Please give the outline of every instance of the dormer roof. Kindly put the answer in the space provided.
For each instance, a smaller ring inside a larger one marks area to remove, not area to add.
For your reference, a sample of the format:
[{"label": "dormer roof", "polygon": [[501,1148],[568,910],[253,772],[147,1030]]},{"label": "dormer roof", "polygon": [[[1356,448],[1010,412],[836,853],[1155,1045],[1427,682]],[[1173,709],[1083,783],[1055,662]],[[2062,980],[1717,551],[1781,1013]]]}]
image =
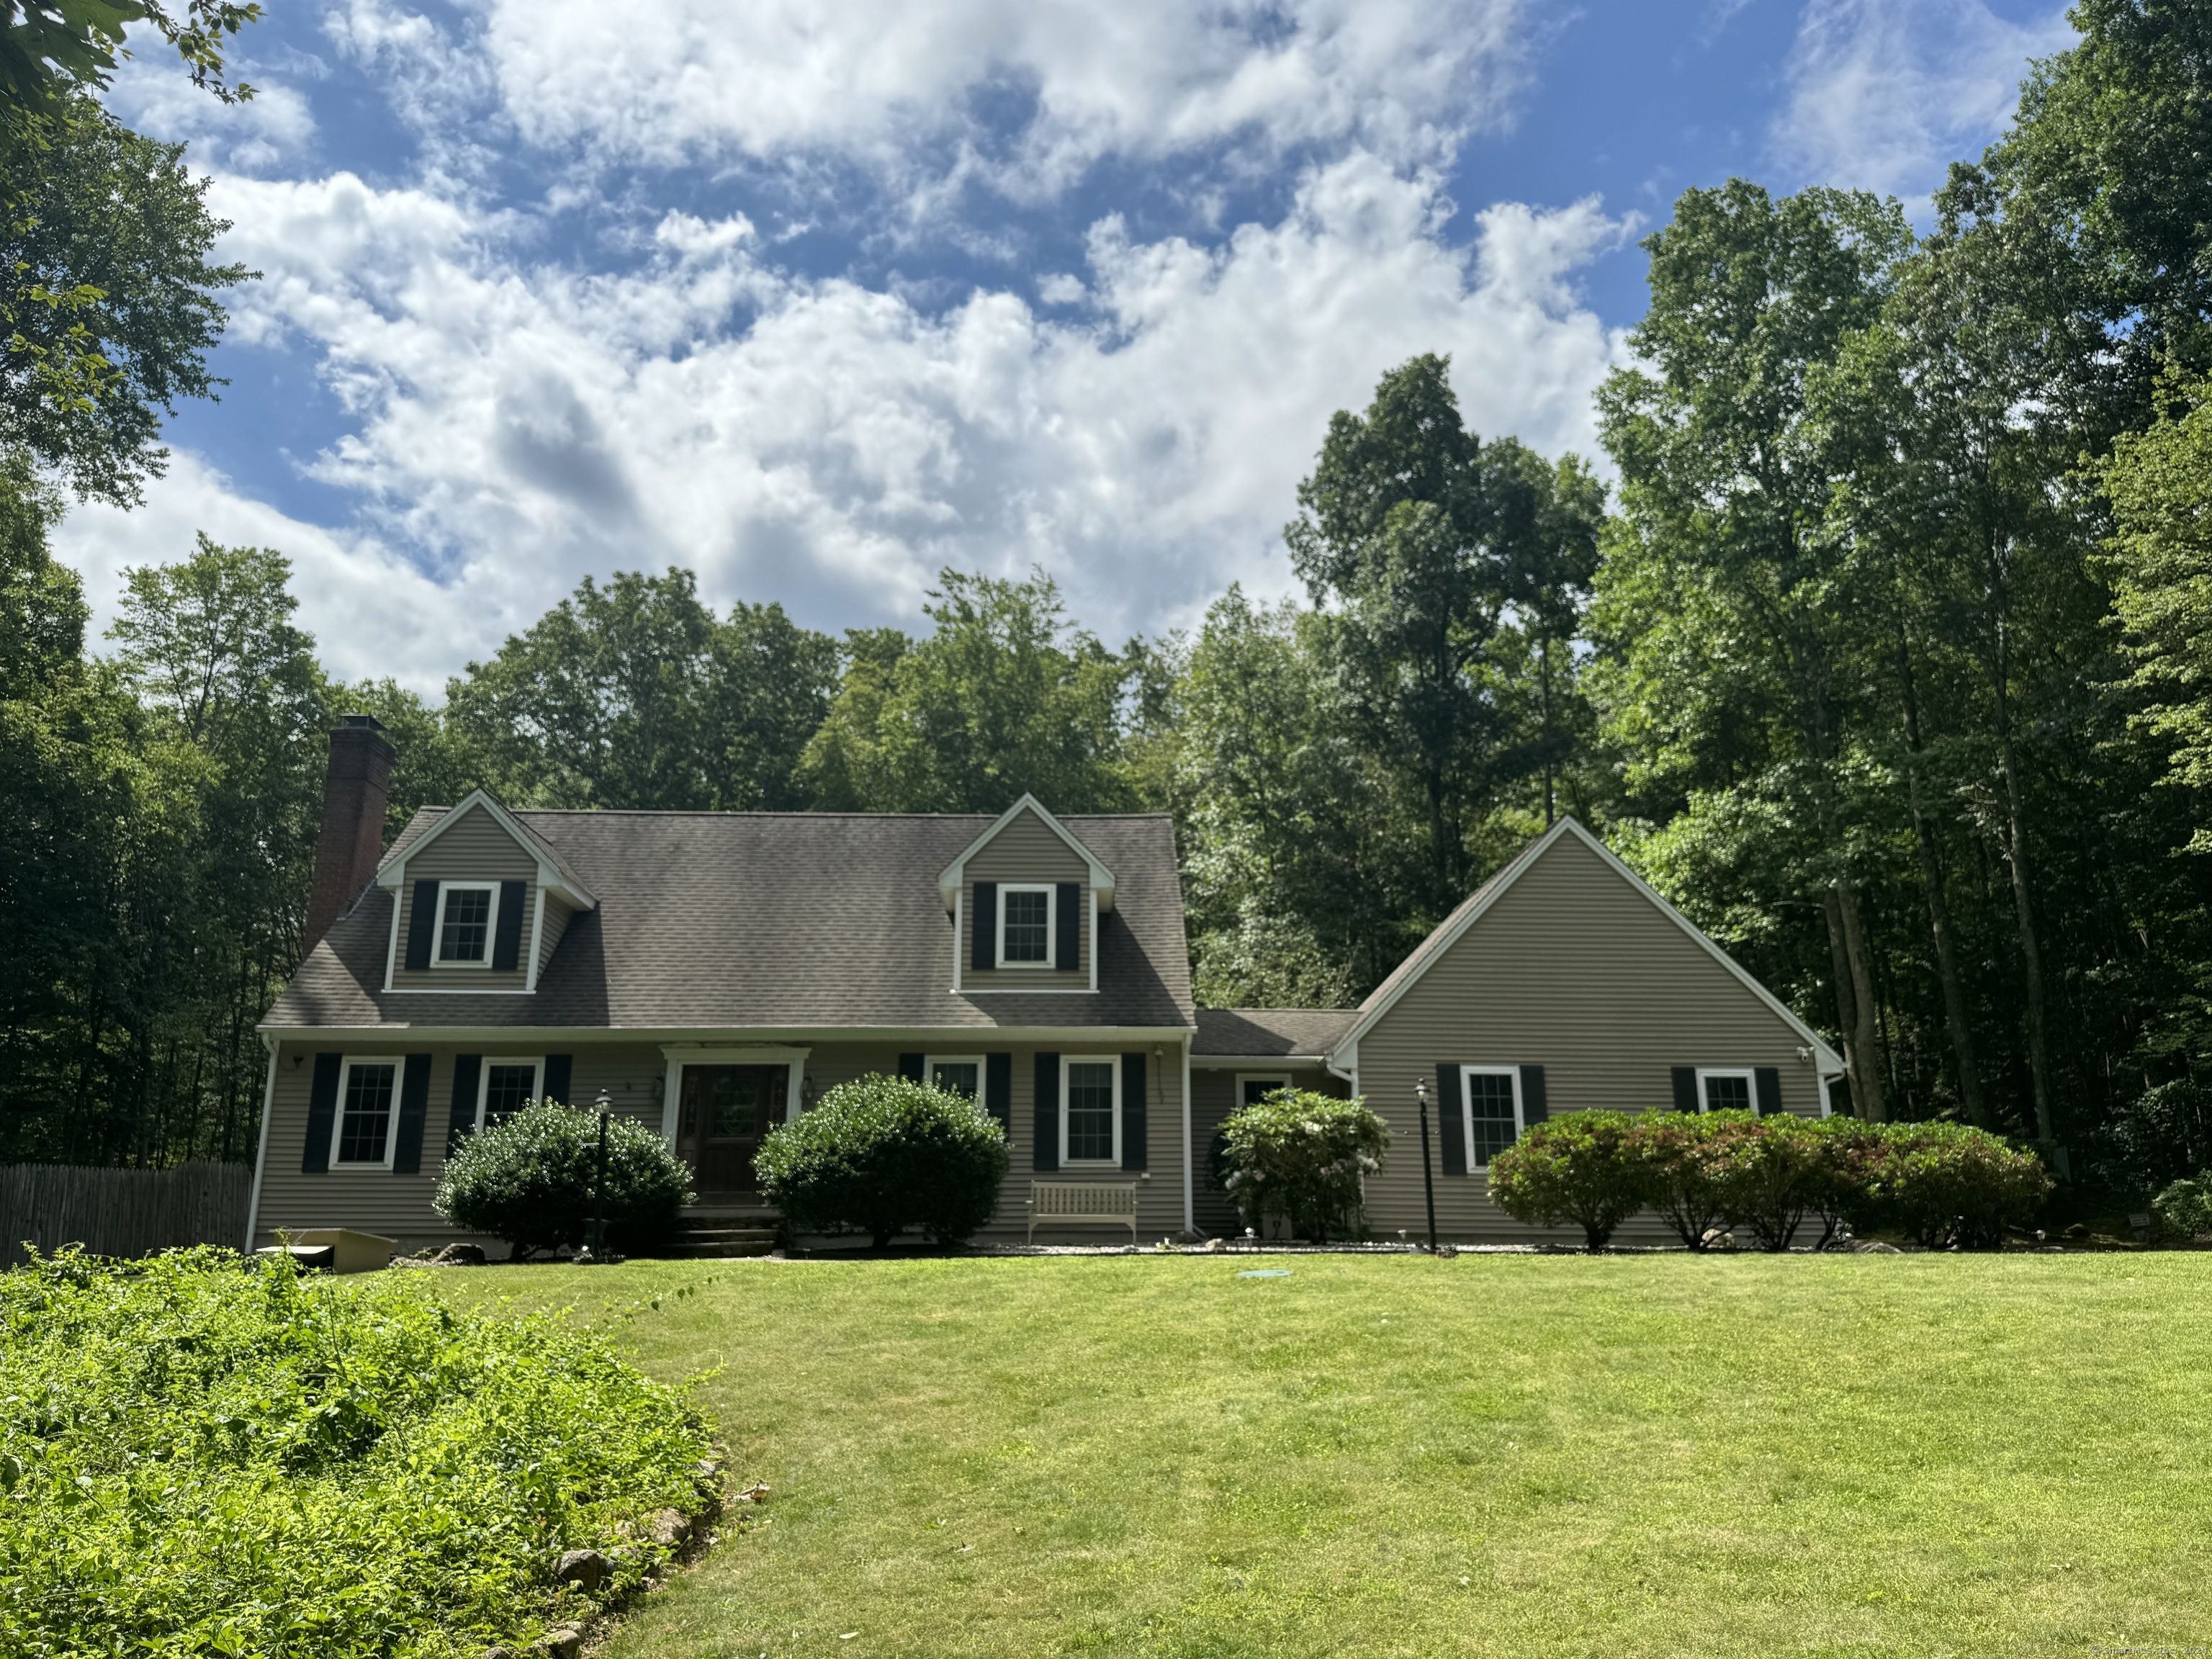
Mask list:
[{"label": "dormer roof", "polygon": [[395,890],[403,883],[407,861],[424,850],[475,808],[481,808],[540,866],[539,885],[579,909],[594,909],[599,901],[547,840],[480,787],[427,823],[420,816],[394,844],[378,869],[375,884]]},{"label": "dormer roof", "polygon": [[1088,846],[1030,794],[1026,792],[967,846],[939,874],[938,884],[946,911],[952,911],[963,882],[966,863],[994,842],[1007,826],[1025,811],[1033,813],[1088,866],[1088,884],[1096,894],[1100,912],[1112,910],[1116,881],[1113,873]]}]

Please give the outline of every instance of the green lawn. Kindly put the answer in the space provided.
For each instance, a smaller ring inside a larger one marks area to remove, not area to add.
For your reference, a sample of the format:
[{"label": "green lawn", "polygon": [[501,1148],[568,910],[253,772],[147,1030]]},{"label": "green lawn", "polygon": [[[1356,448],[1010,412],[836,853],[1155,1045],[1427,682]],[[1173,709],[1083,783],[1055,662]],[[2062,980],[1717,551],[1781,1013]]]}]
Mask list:
[{"label": "green lawn", "polygon": [[[701,1291],[629,1327],[643,1364],[665,1376],[720,1368],[703,1389],[742,1468],[772,1483],[771,1525],[732,1541],[629,1617],[607,1659],[811,1655],[1494,1655],[2082,1654],[2100,1645],[2212,1643],[2212,1254],[2096,1256],[1075,1258],[526,1267],[439,1276],[451,1295],[576,1302],[577,1312],[690,1283]],[[1253,1266],[1291,1268],[1284,1279],[1239,1279]]]}]

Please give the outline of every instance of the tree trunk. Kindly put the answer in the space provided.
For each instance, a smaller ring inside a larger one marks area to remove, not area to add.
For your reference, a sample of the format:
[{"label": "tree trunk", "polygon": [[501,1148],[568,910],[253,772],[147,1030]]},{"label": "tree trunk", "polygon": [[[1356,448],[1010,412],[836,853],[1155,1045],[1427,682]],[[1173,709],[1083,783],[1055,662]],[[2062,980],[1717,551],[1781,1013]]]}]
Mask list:
[{"label": "tree trunk", "polygon": [[1958,1073],[1961,1103],[1970,1123],[1986,1129],[1990,1126],[1958,963],[1942,866],[1933,825],[1922,802],[1919,762],[1923,750],[1917,714],[1917,690],[1908,649],[1900,635],[1898,650],[1908,758],[1906,768],[1908,796],[1936,955],[1948,1034]]},{"label": "tree trunk", "polygon": [[1855,888],[1850,882],[1838,880],[1831,886],[1850,978],[1855,1014],[1851,1059],[1854,1099],[1864,1101],[1861,1115],[1874,1122],[1888,1121],[1882,1082],[1876,1006]]},{"label": "tree trunk", "polygon": [[1544,797],[1545,824],[1547,830],[1553,826],[1555,819],[1555,762],[1551,651],[1552,642],[1548,635],[1542,639],[1540,654],[1540,671],[1542,697],[1542,746],[1544,757]]},{"label": "tree trunk", "polygon": [[1868,1121],[1885,1121],[1878,1059],[1869,1039],[1872,1021],[1863,1015],[1871,1010],[1871,992],[1859,988],[1865,977],[1863,962],[1855,963],[1849,940],[1851,930],[1846,927],[1841,884],[1832,884],[1822,897],[1830,941],[1838,1020],[1850,1074],[1852,1115]]},{"label": "tree trunk", "polygon": [[2008,680],[2008,612],[2002,598],[1996,632],[1996,656],[1992,665],[2001,775],[2004,783],[2007,812],[2007,858],[2017,921],[2025,985],[2025,1012],[2037,1139],[2049,1145],[2056,1140],[2047,1054],[2045,981],[2033,914],[2016,757],[2009,720]]}]

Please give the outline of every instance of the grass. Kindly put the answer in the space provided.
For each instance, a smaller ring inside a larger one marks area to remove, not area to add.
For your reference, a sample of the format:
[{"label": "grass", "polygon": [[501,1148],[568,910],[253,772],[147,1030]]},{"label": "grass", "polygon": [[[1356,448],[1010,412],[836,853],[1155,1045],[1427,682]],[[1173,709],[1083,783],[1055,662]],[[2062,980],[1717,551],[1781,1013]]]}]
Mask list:
[{"label": "grass", "polygon": [[[625,1328],[647,1370],[669,1377],[719,1365],[701,1396],[723,1424],[738,1468],[771,1483],[770,1525],[729,1542],[629,1615],[605,1659],[975,1655],[1898,1655],[2086,1654],[2103,1646],[2212,1644],[2212,1577],[2202,1570],[2212,1499],[2212,1254],[2078,1256],[1095,1258],[643,1264],[597,1271],[530,1267],[441,1277],[447,1295],[597,1304],[690,1283],[700,1293]],[[1290,1267],[1287,1279],[1239,1279],[1252,1266]]]}]

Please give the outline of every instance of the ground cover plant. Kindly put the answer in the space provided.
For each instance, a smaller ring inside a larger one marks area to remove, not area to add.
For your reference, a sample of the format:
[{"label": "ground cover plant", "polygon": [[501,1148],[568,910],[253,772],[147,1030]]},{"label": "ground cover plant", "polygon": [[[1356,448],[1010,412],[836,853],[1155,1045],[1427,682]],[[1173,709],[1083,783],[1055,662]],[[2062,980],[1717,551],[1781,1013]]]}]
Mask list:
[{"label": "ground cover plant", "polygon": [[820,1234],[865,1233],[880,1248],[911,1225],[939,1243],[963,1243],[990,1218],[1010,1163],[1005,1134],[994,1119],[966,1097],[903,1078],[872,1073],[832,1088],[815,1108],[770,1133],[755,1158],[762,1192],[794,1231]]},{"label": "ground cover plant", "polygon": [[[0,1654],[225,1656],[257,1659],[477,1659],[494,1641],[520,1646],[559,1619],[632,1589],[666,1552],[623,1530],[669,1509],[702,1509],[696,1466],[709,1451],[708,1427],[678,1382],[650,1380],[623,1361],[610,1340],[554,1315],[459,1310],[428,1293],[428,1272],[340,1280],[299,1277],[287,1260],[253,1264],[204,1249],[119,1266],[68,1255],[0,1276]],[[557,1558],[570,1548],[600,1548],[614,1564],[595,1595],[555,1583]]]},{"label": "ground cover plant", "polygon": [[744,1357],[701,1389],[732,1425],[732,1469],[769,1482],[771,1526],[724,1546],[626,1617],[605,1659],[1120,1655],[1314,1659],[1325,1656],[1700,1656],[2054,1655],[2199,1640],[2212,1626],[2212,1585],[2198,1559],[2211,1516],[2212,1254],[1698,1255],[1097,1257],[504,1268],[440,1278],[447,1295],[629,1299],[683,1282],[701,1293],[634,1326],[641,1365],[678,1376],[710,1353]]},{"label": "ground cover plant", "polygon": [[599,1163],[599,1113],[548,1100],[531,1105],[465,1139],[447,1161],[432,1202],[438,1213],[462,1230],[504,1238],[520,1255],[584,1244],[595,1207],[607,1222],[607,1243],[617,1250],[646,1250],[663,1245],[673,1236],[683,1206],[690,1200],[690,1170],[656,1131],[633,1119],[613,1115],[606,1125],[604,1174]]}]

